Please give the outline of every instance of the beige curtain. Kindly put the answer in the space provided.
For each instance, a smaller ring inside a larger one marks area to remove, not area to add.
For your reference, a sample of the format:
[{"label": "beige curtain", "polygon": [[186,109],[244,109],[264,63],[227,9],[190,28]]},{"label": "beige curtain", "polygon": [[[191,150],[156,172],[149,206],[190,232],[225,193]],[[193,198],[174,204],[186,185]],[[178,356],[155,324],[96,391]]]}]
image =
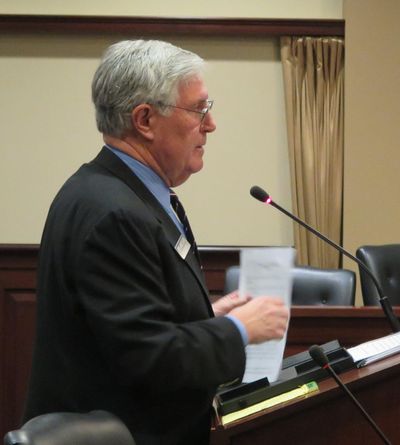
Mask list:
[{"label": "beige curtain", "polygon": [[[343,183],[344,61],[344,42],[341,38],[281,37],[281,57],[283,66],[289,153],[292,184],[292,205],[294,213],[337,243],[341,244]],[[294,228],[294,237],[298,264],[324,268],[338,268],[340,261],[340,254],[331,247],[295,223]]]}]

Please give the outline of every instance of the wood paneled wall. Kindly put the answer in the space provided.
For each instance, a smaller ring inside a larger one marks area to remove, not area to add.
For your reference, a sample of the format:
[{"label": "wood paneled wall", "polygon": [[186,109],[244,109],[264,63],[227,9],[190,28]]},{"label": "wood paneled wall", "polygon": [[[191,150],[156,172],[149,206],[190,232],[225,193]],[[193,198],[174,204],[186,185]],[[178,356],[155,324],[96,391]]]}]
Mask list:
[{"label": "wood paneled wall", "polygon": [[38,246],[12,246],[2,245],[0,249],[0,438],[8,430],[15,427],[21,415],[21,411],[24,401],[27,382],[29,377],[35,321],[36,272],[38,251]]}]

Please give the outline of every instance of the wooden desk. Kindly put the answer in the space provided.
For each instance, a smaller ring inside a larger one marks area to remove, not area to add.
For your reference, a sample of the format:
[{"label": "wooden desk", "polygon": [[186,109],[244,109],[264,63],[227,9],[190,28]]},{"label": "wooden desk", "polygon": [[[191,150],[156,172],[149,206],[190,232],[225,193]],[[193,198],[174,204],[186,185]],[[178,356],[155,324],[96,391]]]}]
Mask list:
[{"label": "wooden desk", "polygon": [[[382,445],[381,439],[354,405],[337,386],[333,379],[329,378],[319,383],[319,391],[297,399],[263,411],[213,431],[211,437],[211,445],[264,445],[268,444],[291,445]],[[400,443],[400,354],[360,369],[354,369],[341,374],[341,377],[385,434],[393,445]]]},{"label": "wooden desk", "polygon": [[[321,344],[335,339],[339,340],[340,344],[345,347],[349,347],[357,345],[366,341],[378,338],[392,333],[390,326],[383,313],[381,307],[345,307],[293,306],[291,312],[291,316],[286,348],[285,355],[291,355],[305,350],[314,343]],[[396,307],[394,313],[399,317],[400,315],[400,307]]]}]

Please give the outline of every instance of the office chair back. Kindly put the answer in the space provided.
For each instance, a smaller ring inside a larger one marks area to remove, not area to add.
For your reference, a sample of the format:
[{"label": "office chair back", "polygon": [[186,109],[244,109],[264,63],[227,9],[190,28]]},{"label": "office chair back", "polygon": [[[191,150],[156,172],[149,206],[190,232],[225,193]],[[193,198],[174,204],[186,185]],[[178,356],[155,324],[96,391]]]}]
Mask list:
[{"label": "office chair back", "polygon": [[310,267],[295,267],[293,270],[293,278],[292,301],[292,305],[325,305],[350,306],[354,305],[355,299],[356,277],[354,272],[346,269],[322,269]]},{"label": "office chair back", "polygon": [[4,438],[4,445],[110,445],[114,444],[123,445],[135,445],[135,442],[126,426],[115,416],[108,412],[99,410],[86,413],[70,413],[66,412],[52,413],[41,415],[34,418],[25,423],[20,429],[9,432]]},{"label": "office chair back", "polygon": [[227,268],[225,272],[225,278],[223,294],[225,295],[234,291],[238,289],[239,285],[240,266],[235,265]]},{"label": "office chair back", "polygon": [[[310,267],[294,267],[293,272],[292,305],[330,305],[349,306],[354,305],[356,281],[355,273],[349,270],[341,269],[321,269]],[[240,266],[232,266],[227,269],[226,274],[224,292],[225,294],[233,291],[238,288],[240,270]]]},{"label": "office chair back", "polygon": [[[372,272],[380,285],[385,296],[387,296],[392,305],[400,305],[400,244],[388,244],[388,245],[362,246],[356,251],[356,255]],[[362,293],[364,305],[369,306],[380,305],[379,300],[379,295],[375,286],[369,275],[359,268]]]}]

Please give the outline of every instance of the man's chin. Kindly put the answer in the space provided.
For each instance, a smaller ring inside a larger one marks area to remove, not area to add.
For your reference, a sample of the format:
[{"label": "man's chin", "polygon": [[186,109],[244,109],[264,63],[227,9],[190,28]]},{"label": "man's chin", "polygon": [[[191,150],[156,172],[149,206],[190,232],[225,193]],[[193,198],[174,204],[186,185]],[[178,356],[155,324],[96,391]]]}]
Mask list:
[{"label": "man's chin", "polygon": [[204,163],[202,157],[199,158],[195,160],[197,161],[193,163],[193,168],[191,169],[191,173],[196,173],[200,171],[203,167]]}]

